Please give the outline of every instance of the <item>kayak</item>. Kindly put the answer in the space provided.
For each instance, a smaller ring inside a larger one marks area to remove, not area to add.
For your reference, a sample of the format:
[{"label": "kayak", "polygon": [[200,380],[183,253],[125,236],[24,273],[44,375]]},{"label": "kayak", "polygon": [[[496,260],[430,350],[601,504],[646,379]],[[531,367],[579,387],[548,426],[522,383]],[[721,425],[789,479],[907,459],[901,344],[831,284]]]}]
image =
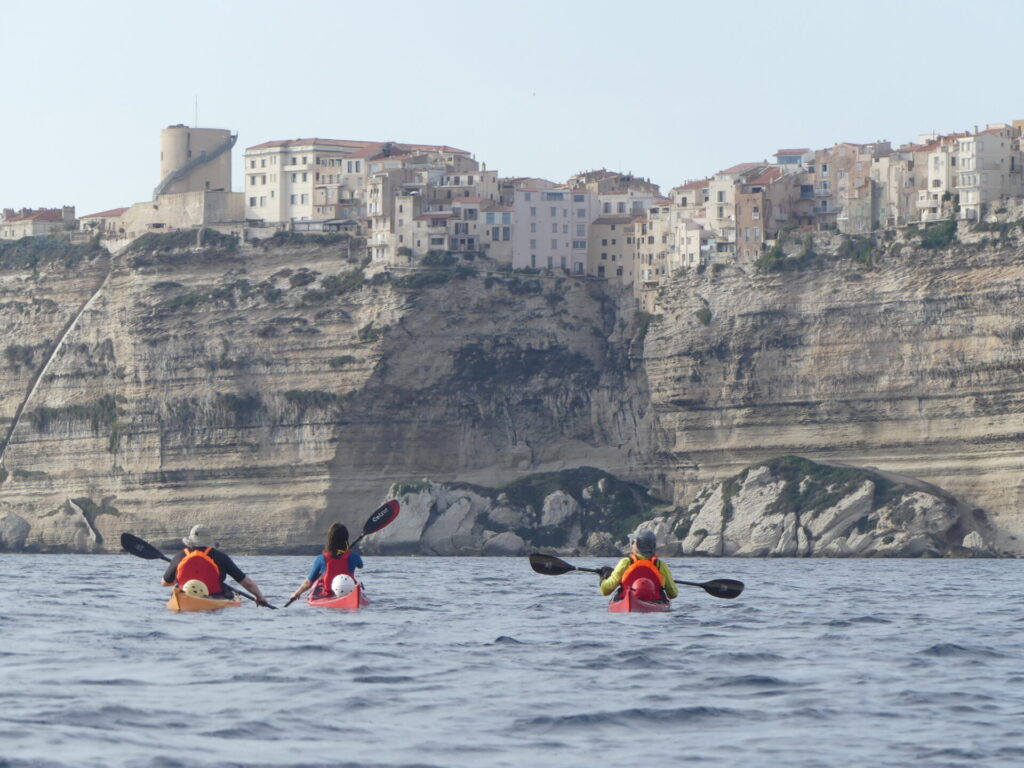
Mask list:
[{"label": "kayak", "polygon": [[361,584],[357,583],[354,589],[349,594],[339,597],[330,596],[326,597],[314,598],[311,592],[306,601],[309,606],[354,611],[358,610],[371,604],[370,599],[365,595]]},{"label": "kayak", "polygon": [[229,607],[237,607],[241,605],[241,601],[237,597],[233,599],[220,599],[190,595],[174,587],[170,598],[167,603],[167,608],[172,611],[179,612],[196,612],[220,610]]},{"label": "kayak", "polygon": [[628,590],[613,597],[609,604],[608,611],[621,613],[630,612],[667,612],[672,610],[670,600],[649,601],[640,599],[632,592]]}]

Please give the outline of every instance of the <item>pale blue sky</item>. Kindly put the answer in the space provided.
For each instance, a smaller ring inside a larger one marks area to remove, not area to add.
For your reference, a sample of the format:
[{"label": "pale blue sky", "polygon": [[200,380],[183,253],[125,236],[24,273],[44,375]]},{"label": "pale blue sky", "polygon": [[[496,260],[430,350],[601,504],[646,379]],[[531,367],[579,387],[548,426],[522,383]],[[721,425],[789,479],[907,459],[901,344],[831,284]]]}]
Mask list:
[{"label": "pale blue sky", "polygon": [[0,60],[4,81],[0,112],[0,207],[76,205],[80,215],[149,199],[159,176],[159,130],[172,123],[194,123],[194,98],[199,97],[199,126],[237,130],[235,189],[241,190],[241,149],[270,139],[317,137],[447,144],[468,150],[505,176],[541,176],[560,181],[577,171],[601,167],[631,171],[668,188],[740,162],[768,159],[779,147],[826,147],[837,141],[891,140],[896,146],[929,131],[951,132],[1023,117],[1024,62],[1019,55],[1024,5],[1016,0],[844,2],[621,2],[601,0],[378,2],[195,2],[59,2],[0,5]]}]

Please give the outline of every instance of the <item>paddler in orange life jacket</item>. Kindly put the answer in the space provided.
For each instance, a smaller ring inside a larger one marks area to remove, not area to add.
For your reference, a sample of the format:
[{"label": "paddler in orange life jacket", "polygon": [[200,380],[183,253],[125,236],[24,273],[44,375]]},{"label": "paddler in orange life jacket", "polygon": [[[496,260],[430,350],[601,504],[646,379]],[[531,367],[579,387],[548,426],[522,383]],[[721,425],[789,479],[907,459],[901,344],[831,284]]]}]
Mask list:
[{"label": "paddler in orange life jacket", "polygon": [[656,538],[653,531],[645,529],[633,536],[631,553],[620,561],[614,569],[606,566],[601,569],[600,578],[600,587],[602,595],[608,595],[621,586],[624,589],[632,587],[638,598],[650,601],[675,598],[678,594],[678,588],[666,563],[656,556]]},{"label": "paddler in orange life jacket", "polygon": [[206,586],[208,597],[229,599],[234,596],[231,590],[223,581],[228,575],[252,593],[259,605],[263,606],[268,605],[259,588],[251,578],[244,574],[229,556],[216,548],[212,532],[207,526],[200,524],[194,526],[188,535],[182,539],[185,549],[172,559],[165,572],[161,582],[163,586],[177,586],[181,589],[188,581],[199,580]]},{"label": "paddler in orange life jacket", "polygon": [[362,558],[358,551],[349,548],[349,535],[347,527],[339,523],[333,523],[328,531],[325,549],[314,561],[308,576],[291,596],[291,600],[297,599],[311,587],[315,587],[313,594],[314,598],[332,594],[331,586],[336,576],[344,574],[354,579],[354,569],[364,567]]}]

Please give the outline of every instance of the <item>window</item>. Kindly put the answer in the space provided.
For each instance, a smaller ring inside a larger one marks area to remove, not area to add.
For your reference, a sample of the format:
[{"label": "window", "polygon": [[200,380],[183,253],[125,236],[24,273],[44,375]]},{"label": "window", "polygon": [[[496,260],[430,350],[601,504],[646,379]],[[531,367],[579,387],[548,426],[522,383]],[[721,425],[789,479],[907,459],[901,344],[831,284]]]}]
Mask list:
[{"label": "window", "polygon": [[558,230],[558,224],[556,223],[552,223],[551,226],[551,232],[557,234]]},{"label": "window", "polygon": [[605,269],[603,265],[599,265],[597,269],[597,273],[598,277],[604,277],[605,275]]},{"label": "window", "polygon": [[718,191],[717,194],[717,202],[725,202],[726,200],[725,191]]},{"label": "window", "polygon": [[492,241],[498,241],[500,238],[500,228],[496,226],[491,228],[491,237]]},{"label": "window", "polygon": [[557,217],[557,208],[555,207],[550,207],[550,216],[553,217]]},{"label": "window", "polygon": [[602,208],[603,212],[606,213],[611,213],[611,203],[609,202],[604,202]]},{"label": "window", "polygon": [[821,175],[824,176],[828,176],[829,174],[829,167],[827,163],[822,163],[821,166]]},{"label": "window", "polygon": [[532,253],[530,258],[531,264],[531,268],[536,268],[536,255]]},{"label": "window", "polygon": [[530,207],[530,216],[534,218],[537,214],[537,208],[535,207]]},{"label": "window", "polygon": [[558,248],[557,239],[551,239],[551,249],[555,250]]},{"label": "window", "polygon": [[723,218],[725,217],[724,206],[718,206],[717,209],[717,214],[718,218]]},{"label": "window", "polygon": [[302,181],[304,182],[308,181],[308,173],[304,172],[302,174]]},{"label": "window", "polygon": [[290,196],[290,203],[292,204],[296,204],[297,202],[297,195],[293,194],[291,195]]},{"label": "window", "polygon": [[249,180],[250,178],[250,185],[255,185],[256,183],[256,178],[258,178],[254,175],[250,175]]},{"label": "window", "polygon": [[507,226],[502,226],[502,241],[509,241],[510,237],[511,227]]},{"label": "window", "polygon": [[562,233],[564,234],[568,234],[568,225],[563,223],[562,228]]},{"label": "window", "polygon": [[298,177],[296,173],[292,173],[291,176],[291,182],[297,182],[297,179]]},{"label": "window", "polygon": [[491,225],[495,223],[495,214],[491,212],[486,213],[486,224]]},{"label": "window", "polygon": [[309,195],[304,193],[301,196],[301,203],[304,204],[308,204],[309,200]]},{"label": "window", "polygon": [[262,207],[266,206],[266,200],[267,200],[266,196],[260,196],[259,201],[260,206]]},{"label": "window", "polygon": [[575,230],[577,237],[581,237],[585,236],[586,232],[586,226],[583,224],[577,224]]},{"label": "window", "polygon": [[681,197],[680,200],[680,204],[683,208],[688,206],[687,197]]},{"label": "window", "polygon": [[532,249],[536,249],[537,247],[537,240],[535,239],[530,239],[530,248]]},{"label": "window", "polygon": [[257,198],[255,197],[250,197],[249,200],[249,205],[254,208],[257,204]]},{"label": "window", "polygon": [[607,246],[608,244],[608,240],[603,238],[601,241],[601,245],[603,246]]},{"label": "window", "polygon": [[502,214],[502,219],[501,223],[504,225],[511,225],[512,221],[512,214],[507,212]]},{"label": "window", "polygon": [[442,246],[444,243],[444,237],[431,237],[429,241],[431,246]]},{"label": "window", "polygon": [[760,211],[759,206],[753,206],[752,218],[757,221],[760,217]]},{"label": "window", "polygon": [[586,249],[587,245],[585,240],[573,240],[573,245],[571,246],[575,249]]},{"label": "window", "polygon": [[585,218],[586,216],[586,210],[581,208],[576,210],[576,217],[579,218]]},{"label": "window", "polygon": [[606,252],[602,252],[601,255],[601,259],[603,260],[607,260],[608,255]]},{"label": "window", "polygon": [[618,203],[617,204],[617,212],[620,213],[625,213],[626,209],[625,202],[620,202]]},{"label": "window", "polygon": [[527,202],[531,201],[532,196],[531,192],[525,192],[524,194],[524,198]]},{"label": "window", "polygon": [[535,222],[531,222],[530,225],[530,232],[532,233],[536,233],[537,229],[537,223]]},{"label": "window", "polygon": [[256,161],[254,160],[250,160],[250,168],[255,168],[256,166]]},{"label": "window", "polygon": [[468,223],[455,223],[454,228],[454,233],[457,235],[468,235]]},{"label": "window", "polygon": [[574,194],[573,197],[573,201],[576,202],[584,202],[585,198],[583,194]]}]

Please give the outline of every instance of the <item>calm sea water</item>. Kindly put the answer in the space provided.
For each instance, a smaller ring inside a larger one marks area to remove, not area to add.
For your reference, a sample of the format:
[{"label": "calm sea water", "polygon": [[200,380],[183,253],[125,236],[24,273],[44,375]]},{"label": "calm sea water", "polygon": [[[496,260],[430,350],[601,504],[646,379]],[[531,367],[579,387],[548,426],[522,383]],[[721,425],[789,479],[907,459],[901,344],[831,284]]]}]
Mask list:
[{"label": "calm sea water", "polygon": [[[375,605],[357,615],[313,609],[300,602],[277,612],[246,606],[214,614],[175,615],[164,609],[167,592],[157,585],[163,564],[124,556],[48,556],[0,555],[0,766],[473,766],[615,766],[644,764],[730,766],[964,766],[1024,764],[1024,602],[1016,561],[675,560],[676,577],[700,582],[715,577],[740,578],[748,588],[738,600],[724,601],[685,586],[672,614],[610,615],[590,573],[543,576],[531,572],[526,559],[368,558],[364,579]],[[238,557],[239,563],[279,605],[301,580],[312,558]],[[572,562],[593,566],[611,561],[581,558]]]}]

